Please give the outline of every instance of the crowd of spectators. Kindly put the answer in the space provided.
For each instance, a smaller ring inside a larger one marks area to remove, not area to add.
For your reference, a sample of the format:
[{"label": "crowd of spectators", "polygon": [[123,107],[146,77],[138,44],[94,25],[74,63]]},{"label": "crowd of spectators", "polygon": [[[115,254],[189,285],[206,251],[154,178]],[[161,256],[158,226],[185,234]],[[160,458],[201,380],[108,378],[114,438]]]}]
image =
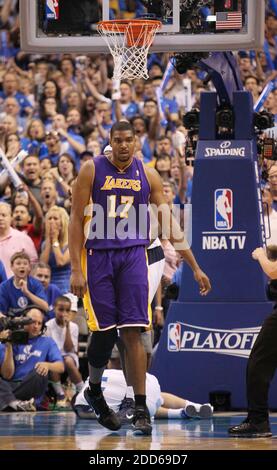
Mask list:
[{"label": "crowd of spectators", "polygon": [[[132,123],[136,137],[136,157],[157,169],[163,181],[165,198],[170,206],[190,203],[193,179],[193,153],[189,147],[188,131],[183,124],[182,116],[186,111],[182,79],[187,78],[191,84],[191,102],[193,108],[199,108],[201,92],[213,89],[211,83],[205,84],[199,69],[195,66],[182,76],[174,71],[163,94],[162,107],[167,123],[161,120],[156,91],[160,84],[169,59],[169,54],[152,54],[148,61],[149,80],[136,79],[132,82],[122,81],[120,87],[120,99],[113,100],[112,59],[106,55],[87,55],[83,66],[76,55],[27,55],[20,50],[19,35],[18,2],[14,0],[0,0],[0,147],[11,163],[22,149],[29,154],[15,168],[23,184],[16,190],[4,169],[0,170],[0,312],[6,315],[9,309],[21,309],[34,304],[46,312],[45,317],[49,322],[49,335],[56,339],[67,370],[74,384],[79,388],[82,382],[78,369],[76,331],[66,314],[70,310],[65,295],[69,292],[70,262],[67,231],[71,205],[71,189],[80,168],[85,161],[101,154],[109,143],[109,131],[115,121],[124,118]],[[256,52],[242,51],[236,54],[245,89],[251,92],[255,103],[267,82],[277,78],[277,24],[276,11],[271,10],[272,2],[267,2],[265,49]],[[272,243],[277,245],[277,167],[275,162],[267,161],[264,165],[269,172],[268,185],[263,194],[272,207],[270,215],[276,230],[272,230]],[[162,285],[162,290],[171,283],[180,261],[169,241],[163,244],[166,262]],[[273,89],[263,108],[277,116],[277,89]],[[60,384],[60,375],[63,369],[58,365],[52,378],[60,398],[64,399]],[[160,316],[157,322],[161,327],[164,319]],[[0,365],[1,376],[7,377],[3,370]],[[60,355],[52,358],[59,362]],[[59,313],[63,308],[66,317]],[[4,401],[2,409],[9,405]]]}]

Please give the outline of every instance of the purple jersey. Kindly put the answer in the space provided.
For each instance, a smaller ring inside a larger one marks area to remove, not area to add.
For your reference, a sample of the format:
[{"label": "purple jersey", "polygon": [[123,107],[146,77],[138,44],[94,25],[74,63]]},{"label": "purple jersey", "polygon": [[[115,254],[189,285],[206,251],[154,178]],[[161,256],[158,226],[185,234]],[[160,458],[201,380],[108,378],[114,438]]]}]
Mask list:
[{"label": "purple jersey", "polygon": [[130,166],[121,172],[106,156],[94,157],[95,171],[95,176],[93,184],[92,193],[93,210],[89,233],[87,237],[86,246],[87,249],[122,249],[135,246],[147,246],[150,241],[150,225],[148,208],[150,192],[150,187],[143,166],[142,162],[134,158]]}]

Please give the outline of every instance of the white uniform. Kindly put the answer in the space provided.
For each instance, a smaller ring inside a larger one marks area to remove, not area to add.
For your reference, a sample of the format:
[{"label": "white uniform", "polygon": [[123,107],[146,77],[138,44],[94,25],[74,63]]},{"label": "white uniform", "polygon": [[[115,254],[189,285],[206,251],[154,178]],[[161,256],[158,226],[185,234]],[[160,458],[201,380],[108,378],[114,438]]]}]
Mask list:
[{"label": "white uniform", "polygon": [[[149,300],[151,304],[160,284],[164,269],[165,263],[165,258],[162,259],[148,266],[149,291]],[[162,245],[158,237],[148,248],[148,250],[149,250]]]},{"label": "white uniform", "polygon": [[[156,293],[162,277],[164,270],[165,262],[165,258],[152,262],[152,264],[148,264],[148,283],[149,289],[148,302],[151,306],[151,304]],[[149,329],[141,334],[141,339],[147,354],[151,354],[153,349],[152,342],[152,333]],[[157,237],[147,249],[149,255],[149,251],[157,247],[161,246],[161,242]],[[119,352],[116,344],[113,348],[111,356],[112,359],[115,359],[119,357]]]},{"label": "white uniform", "polygon": [[[113,411],[118,412],[120,405],[126,394],[127,386],[122,370],[110,369],[105,369],[102,379],[102,389],[104,397],[108,405]],[[148,373],[146,375],[146,403],[151,417],[153,417],[159,407],[163,405],[163,400],[159,383],[156,377]],[[84,391],[89,385],[89,377],[85,383],[83,388],[76,398],[75,405],[82,405],[89,406],[84,396]]]}]

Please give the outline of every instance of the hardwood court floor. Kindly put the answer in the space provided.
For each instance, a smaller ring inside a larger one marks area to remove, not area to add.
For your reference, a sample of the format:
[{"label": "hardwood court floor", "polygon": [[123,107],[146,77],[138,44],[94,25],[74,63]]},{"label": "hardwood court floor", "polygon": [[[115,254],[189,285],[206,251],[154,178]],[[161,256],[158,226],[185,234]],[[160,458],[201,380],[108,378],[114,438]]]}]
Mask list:
[{"label": "hardwood court floor", "polygon": [[244,416],[235,413],[219,414],[210,420],[158,420],[153,425],[153,433],[152,437],[133,436],[132,431],[124,426],[118,433],[110,433],[93,420],[77,420],[74,412],[38,412],[36,413],[0,413],[0,450],[144,450],[277,450],[277,414],[271,414],[271,425],[274,438],[264,439],[237,439],[228,437],[227,430],[229,426],[240,422]]}]

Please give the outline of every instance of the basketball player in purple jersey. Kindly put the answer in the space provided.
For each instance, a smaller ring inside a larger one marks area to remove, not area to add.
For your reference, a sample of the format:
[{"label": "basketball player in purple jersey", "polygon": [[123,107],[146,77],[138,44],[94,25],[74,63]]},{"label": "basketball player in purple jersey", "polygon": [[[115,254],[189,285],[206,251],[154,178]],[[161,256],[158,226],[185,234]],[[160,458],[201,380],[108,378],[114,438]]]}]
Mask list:
[{"label": "basketball player in purple jersey", "polygon": [[[145,385],[146,371],[146,355],[140,339],[141,328],[151,326],[151,310],[148,306],[148,280],[146,248],[149,244],[149,216],[147,208],[149,201],[158,207],[167,208],[163,193],[162,181],[155,169],[145,167],[142,162],[134,157],[135,141],[133,127],[127,122],[117,122],[111,129],[112,157],[101,156],[85,163],[81,169],[73,190],[69,235],[69,247],[72,267],[71,284],[71,291],[79,297],[84,297],[84,304],[88,314],[88,324],[93,333],[88,351],[90,385],[85,392],[85,397],[95,411],[99,423],[108,429],[115,430],[120,429],[120,421],[113,411],[107,406],[101,390],[101,378],[116,340],[118,328],[126,349],[126,365],[129,382],[133,385],[135,396],[135,411],[132,425],[136,434],[150,435],[152,431],[149,414],[146,405]],[[209,279],[197,263],[176,221],[171,214],[162,209],[158,214],[160,223],[170,228],[168,237],[174,246],[182,240],[182,249],[176,248],[191,268],[200,287],[200,295],[206,295],[211,288]],[[93,213],[92,222],[96,228],[96,232],[90,233],[85,243],[84,226],[84,218],[85,210],[92,199]],[[104,227],[100,226],[99,205],[102,210]],[[127,238],[123,228],[129,221],[128,234]],[[111,237],[113,223],[116,229]]]}]

